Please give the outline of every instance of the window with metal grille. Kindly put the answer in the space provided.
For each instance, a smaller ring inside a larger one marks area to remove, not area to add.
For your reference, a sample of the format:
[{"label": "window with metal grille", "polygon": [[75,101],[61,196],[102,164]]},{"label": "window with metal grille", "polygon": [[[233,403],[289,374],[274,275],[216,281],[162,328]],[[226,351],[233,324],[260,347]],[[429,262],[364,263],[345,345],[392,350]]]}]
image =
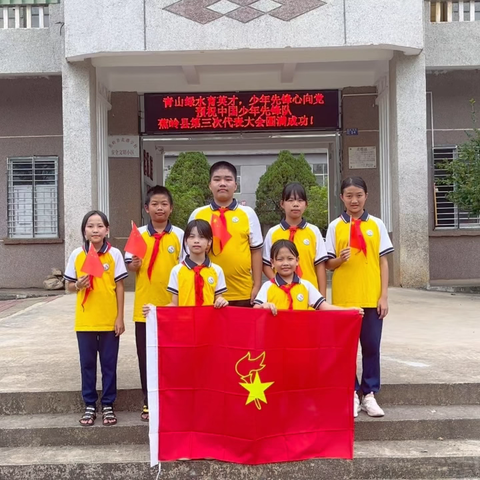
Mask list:
[{"label": "window with metal grille", "polygon": [[316,178],[317,184],[322,187],[324,187],[328,186],[328,165],[326,163],[322,163],[318,164],[311,164],[312,170]]},{"label": "window with metal grille", "polygon": [[442,184],[441,180],[445,178],[446,172],[442,167],[445,162],[458,158],[458,151],[457,146],[443,146],[433,148],[433,166],[435,229],[459,229],[480,228],[480,216],[472,216],[467,212],[461,210],[453,203],[448,198],[448,194],[454,190],[455,186]]},{"label": "window with metal grille", "polygon": [[8,237],[13,238],[58,238],[58,157],[17,157],[8,159],[8,199],[7,203],[8,213]]},{"label": "window with metal grille", "polygon": [[50,25],[50,18],[49,7],[46,5],[40,5],[36,6],[32,5],[27,5],[1,6],[2,1],[0,0],[0,29],[15,29],[48,28]]}]

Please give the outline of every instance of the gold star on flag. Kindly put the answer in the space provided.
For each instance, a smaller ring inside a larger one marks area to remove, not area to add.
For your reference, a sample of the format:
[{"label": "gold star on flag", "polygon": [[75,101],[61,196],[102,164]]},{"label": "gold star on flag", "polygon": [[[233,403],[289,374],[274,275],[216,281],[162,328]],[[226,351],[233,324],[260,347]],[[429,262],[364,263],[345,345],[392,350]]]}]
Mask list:
[{"label": "gold star on flag", "polygon": [[240,383],[241,386],[247,390],[249,394],[246,404],[247,405],[255,401],[258,409],[259,405],[258,400],[259,400],[267,404],[267,400],[265,394],[265,390],[269,388],[274,382],[270,382],[262,383],[258,372],[256,372],[254,381],[251,383]]}]

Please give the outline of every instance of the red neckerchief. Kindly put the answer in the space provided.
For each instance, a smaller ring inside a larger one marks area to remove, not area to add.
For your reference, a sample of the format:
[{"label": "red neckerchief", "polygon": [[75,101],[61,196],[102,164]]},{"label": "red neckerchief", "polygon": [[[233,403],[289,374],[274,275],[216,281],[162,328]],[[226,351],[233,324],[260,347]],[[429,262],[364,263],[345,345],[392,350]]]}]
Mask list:
[{"label": "red neckerchief", "polygon": [[231,234],[228,232],[227,221],[225,213],[230,210],[228,207],[218,207],[219,215],[217,216],[214,214],[212,215],[211,224],[213,236],[218,239],[219,243],[220,253],[222,252],[226,244],[231,238]]},{"label": "red neckerchief", "polygon": [[288,310],[293,310],[293,299],[291,293],[292,288],[297,284],[292,282],[291,284],[285,285],[278,285],[278,283],[274,280],[276,279],[272,277],[271,282],[276,285],[283,291],[284,291],[288,298],[289,306],[288,305]]},{"label": "red neckerchief", "polygon": [[202,269],[206,267],[203,263],[194,267],[193,270],[195,273],[195,306],[203,306],[204,302],[203,287],[204,289],[204,280],[200,273]]},{"label": "red neckerchief", "polygon": [[[293,244],[294,243],[295,235],[298,230],[301,227],[297,226],[289,226],[288,231],[289,229],[290,234],[289,235],[289,242],[290,240]],[[296,269],[296,272],[299,277],[302,277],[303,275],[302,269],[301,268],[299,264]]]},{"label": "red neckerchief", "polygon": [[152,254],[148,268],[147,273],[149,279],[151,282],[151,277],[153,269],[159,250],[161,240],[167,233],[165,230],[160,233],[157,233],[153,234],[155,241],[153,249]]},{"label": "red neckerchief", "polygon": [[[84,312],[84,306],[88,298],[91,291],[94,290],[94,285],[93,281],[95,277],[93,275],[89,275],[89,285],[90,285],[85,291],[84,297],[82,302],[81,305]],[[111,246],[112,245],[107,242],[106,243],[107,247],[105,251],[103,252],[98,251],[97,253],[99,257],[103,256],[105,254],[110,250]],[[86,247],[84,245],[83,250],[87,253]],[[94,247],[89,247],[92,248]]]}]

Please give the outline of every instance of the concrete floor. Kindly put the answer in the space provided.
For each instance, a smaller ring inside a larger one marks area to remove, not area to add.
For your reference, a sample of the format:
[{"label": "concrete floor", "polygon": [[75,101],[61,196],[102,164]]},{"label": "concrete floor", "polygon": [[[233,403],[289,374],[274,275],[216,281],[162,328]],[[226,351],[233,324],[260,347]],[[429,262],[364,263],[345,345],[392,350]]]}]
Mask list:
[{"label": "concrete floor", "polygon": [[[466,295],[399,289],[390,289],[390,313],[385,321],[382,348],[382,383],[480,383],[480,295]],[[0,319],[0,392],[37,391],[66,391],[79,390],[80,382],[78,355],[73,323],[75,298],[73,294],[55,298],[43,299],[24,308]],[[139,388],[139,384],[132,318],[133,293],[126,293],[126,332],[122,337],[118,373],[119,388]]]}]

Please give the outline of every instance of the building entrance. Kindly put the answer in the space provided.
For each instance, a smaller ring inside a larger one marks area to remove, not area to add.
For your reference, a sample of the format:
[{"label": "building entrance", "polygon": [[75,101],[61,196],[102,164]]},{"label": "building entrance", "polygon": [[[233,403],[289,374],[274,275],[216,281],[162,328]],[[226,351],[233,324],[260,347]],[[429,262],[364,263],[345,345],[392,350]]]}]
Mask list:
[{"label": "building entrance", "polygon": [[238,174],[237,181],[238,187],[235,196],[240,203],[255,208],[258,182],[269,166],[275,161],[282,150],[287,150],[296,156],[302,154],[310,165],[318,185],[327,188],[329,193],[329,219],[339,214],[338,195],[338,187],[340,180],[340,135],[335,132],[318,132],[307,134],[257,134],[217,135],[205,134],[192,137],[171,137],[145,136],[141,140],[142,150],[142,199],[150,186],[157,184],[164,185],[172,168],[180,153],[185,152],[202,152],[207,158],[210,164],[223,160],[235,165]]}]

